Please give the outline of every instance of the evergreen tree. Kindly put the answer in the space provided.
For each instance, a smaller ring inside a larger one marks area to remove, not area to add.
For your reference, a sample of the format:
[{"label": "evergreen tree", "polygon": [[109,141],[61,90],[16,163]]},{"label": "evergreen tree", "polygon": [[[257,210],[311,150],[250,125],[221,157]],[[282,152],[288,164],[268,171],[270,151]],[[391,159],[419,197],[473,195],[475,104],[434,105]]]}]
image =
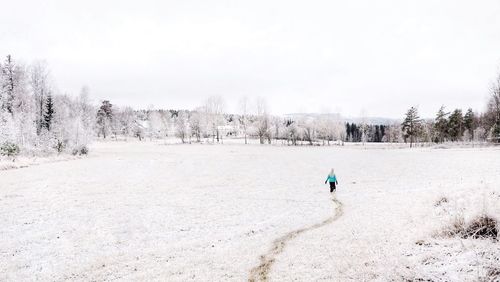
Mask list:
[{"label": "evergreen tree", "polygon": [[96,119],[96,123],[98,131],[98,136],[103,135],[103,138],[106,138],[107,135],[111,129],[111,126],[113,118],[113,114],[112,105],[108,100],[103,100],[102,104],[97,113]]},{"label": "evergreen tree", "polygon": [[464,126],[467,131],[468,131],[470,140],[469,141],[475,140],[474,139],[474,130],[476,129],[475,126],[475,115],[472,109],[470,108],[469,108],[466,113],[464,117]]},{"label": "evergreen tree", "polygon": [[354,124],[354,129],[356,137],[356,142],[361,142],[363,137],[363,134],[361,126]]},{"label": "evergreen tree", "polygon": [[374,140],[372,141],[377,142],[381,142],[382,137],[381,139],[380,127],[381,126],[377,125],[375,127],[375,133]]},{"label": "evergreen tree", "polygon": [[355,123],[351,123],[351,128],[352,142],[358,142],[358,134],[357,130],[358,131],[357,127]]},{"label": "evergreen tree", "polygon": [[450,137],[452,141],[456,141],[460,140],[463,135],[464,129],[464,121],[462,113],[462,110],[458,109],[455,109],[449,118],[449,123],[448,128]]},{"label": "evergreen tree", "polygon": [[46,131],[50,131],[54,113],[54,108],[52,96],[53,95],[49,94],[46,100],[45,109],[46,109],[44,114],[43,121],[43,126],[48,130]]},{"label": "evergreen tree", "polygon": [[347,123],[345,124],[346,130],[346,138],[348,141],[352,141],[351,136],[351,128],[349,123]]},{"label": "evergreen tree", "polygon": [[418,136],[420,131],[422,121],[418,115],[418,111],[416,107],[412,107],[407,111],[406,116],[402,124],[402,129],[405,139],[405,143],[407,138],[410,138],[410,148],[412,147],[414,142]]},{"label": "evergreen tree", "polygon": [[49,71],[46,63],[42,61],[39,61],[30,66],[29,77],[30,85],[33,92],[33,97],[36,104],[36,132],[39,136],[44,126],[44,118],[46,98],[50,92],[49,75]]},{"label": "evergreen tree", "polygon": [[448,122],[447,117],[449,114],[449,112],[445,112],[445,107],[443,106],[445,105],[441,106],[437,114],[436,113],[435,124],[435,129],[438,135],[437,138],[438,138],[438,142],[444,142],[445,138],[447,137],[448,131]]},{"label": "evergreen tree", "polygon": [[5,62],[1,69],[2,83],[0,91],[0,100],[2,103],[0,107],[8,112],[8,113],[13,114],[14,110],[13,111],[14,101],[14,90],[16,86],[16,65],[12,59],[11,55],[7,55]]}]

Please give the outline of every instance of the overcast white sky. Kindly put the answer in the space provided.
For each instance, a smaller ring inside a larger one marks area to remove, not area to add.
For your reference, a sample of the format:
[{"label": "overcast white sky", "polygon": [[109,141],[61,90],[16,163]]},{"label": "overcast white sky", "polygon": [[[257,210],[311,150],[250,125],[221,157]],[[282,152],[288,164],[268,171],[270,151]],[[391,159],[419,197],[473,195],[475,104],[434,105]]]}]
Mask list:
[{"label": "overcast white sky", "polygon": [[60,91],[75,95],[84,84],[89,86],[94,100],[109,99],[116,104],[143,107],[153,104],[158,108],[195,108],[209,95],[220,95],[226,98],[229,110],[235,110],[240,96],[265,97],[273,113],[338,111],[346,116],[358,116],[363,110],[370,116],[401,117],[409,106],[418,105],[422,116],[433,117],[440,105],[483,110],[490,84],[500,67],[500,1],[421,1],[286,1],[188,1],[48,1],[0,0],[0,56],[10,54],[26,63],[45,58]]}]

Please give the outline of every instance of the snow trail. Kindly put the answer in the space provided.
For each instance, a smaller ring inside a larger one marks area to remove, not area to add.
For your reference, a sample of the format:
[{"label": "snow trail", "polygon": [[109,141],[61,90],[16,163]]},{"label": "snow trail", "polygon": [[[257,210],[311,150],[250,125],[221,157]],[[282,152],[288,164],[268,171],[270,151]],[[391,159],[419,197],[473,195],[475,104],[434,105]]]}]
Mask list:
[{"label": "snow trail", "polygon": [[250,273],[249,282],[264,281],[268,281],[268,275],[275,260],[277,256],[281,254],[284,250],[287,243],[289,241],[301,234],[308,231],[320,228],[333,222],[339,218],[343,213],[343,204],[333,196],[332,201],[335,205],[334,214],[330,217],[320,222],[315,224],[308,227],[301,228],[290,232],[274,240],[271,249],[266,253],[260,256],[260,264],[257,266],[251,269]]}]

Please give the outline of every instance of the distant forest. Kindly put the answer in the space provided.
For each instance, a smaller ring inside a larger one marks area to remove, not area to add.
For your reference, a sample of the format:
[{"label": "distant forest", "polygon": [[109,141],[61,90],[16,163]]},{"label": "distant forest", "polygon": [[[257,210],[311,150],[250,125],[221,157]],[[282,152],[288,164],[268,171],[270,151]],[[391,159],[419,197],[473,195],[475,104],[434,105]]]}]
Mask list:
[{"label": "distant forest", "polygon": [[242,138],[245,144],[251,139],[258,139],[260,144],[278,143],[292,145],[304,144],[319,145],[342,144],[346,142],[404,142],[410,145],[420,142],[489,142],[496,143],[500,141],[500,74],[491,86],[490,95],[483,112],[475,112],[471,109],[467,109],[464,114],[461,108],[448,112],[444,106],[439,108],[434,119],[420,119],[417,107],[411,107],[402,117],[402,121],[385,124],[370,124],[366,122],[344,122],[339,116],[300,116],[295,118],[275,116],[269,113],[265,99],[259,98],[252,101],[244,97],[239,102],[239,114],[228,114],[225,110],[225,101],[219,96],[212,96],[201,102],[199,107],[191,110],[164,110],[151,108],[138,110],[128,107],[117,107],[107,100],[101,102],[97,105],[91,103],[89,87],[83,87],[79,95],[69,96],[57,91],[46,62],[35,62],[29,65],[20,64],[9,54],[0,64],[0,156],[14,157],[20,153],[35,155],[67,152],[74,154],[84,154],[88,152],[87,144],[96,138],[151,139],[176,138],[183,143],[203,142],[223,143],[226,138]]}]

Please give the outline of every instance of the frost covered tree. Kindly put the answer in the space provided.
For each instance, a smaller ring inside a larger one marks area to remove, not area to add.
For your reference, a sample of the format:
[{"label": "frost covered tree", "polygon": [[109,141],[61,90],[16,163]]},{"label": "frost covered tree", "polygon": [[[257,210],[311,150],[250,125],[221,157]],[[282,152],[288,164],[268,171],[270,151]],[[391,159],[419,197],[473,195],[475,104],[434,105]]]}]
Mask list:
[{"label": "frost covered tree", "polygon": [[204,102],[203,109],[206,126],[206,128],[210,130],[212,138],[212,142],[215,142],[215,138],[217,139],[217,143],[221,141],[222,136],[220,133],[220,128],[224,123],[224,119],[223,115],[225,106],[225,102],[221,96],[211,96]]},{"label": "frost covered tree", "polygon": [[77,143],[74,137],[74,132],[78,129],[74,126],[76,125],[77,113],[75,109],[76,104],[74,102],[72,98],[66,95],[56,95],[54,99],[53,107],[55,108],[53,112],[53,118],[51,119],[50,132],[45,126],[42,130],[42,138],[46,138],[46,150],[53,148],[59,153],[69,147],[74,147]]},{"label": "frost covered tree", "polygon": [[160,134],[162,138],[165,137],[169,136],[169,131],[171,127],[171,121],[172,123],[170,112],[162,110],[159,111],[160,115],[159,117],[160,119]]},{"label": "frost covered tree", "polygon": [[36,117],[37,134],[40,134],[43,127],[43,121],[45,109],[45,100],[51,90],[50,91],[49,77],[49,73],[48,68],[46,62],[42,61],[38,61],[33,64],[30,69],[30,84],[35,102],[36,106],[37,118]]},{"label": "frost covered tree", "polygon": [[133,136],[138,138],[140,142],[144,137],[145,133],[145,129],[143,125],[141,124],[136,120],[134,123],[133,130],[132,129]]},{"label": "frost covered tree", "polygon": [[287,143],[290,144],[290,141],[293,146],[297,145],[297,141],[299,137],[299,134],[297,126],[295,121],[289,119],[284,122],[285,124],[286,138],[287,136]]},{"label": "frost covered tree", "polygon": [[202,126],[203,122],[202,113],[198,110],[196,110],[191,113],[189,120],[189,128],[192,135],[196,138],[196,142],[200,142],[203,134],[203,130]]},{"label": "frost covered tree", "polygon": [[367,115],[365,110],[362,110],[361,117],[360,129],[361,131],[361,140],[363,144],[368,140],[368,136],[367,136],[369,127],[368,129]]},{"label": "frost covered tree", "polygon": [[302,135],[309,145],[313,145],[313,143],[316,139],[317,131],[316,125],[316,121],[313,119],[305,117],[303,117],[298,121],[298,125],[299,127],[302,131]]},{"label": "frost covered tree", "polygon": [[180,111],[175,121],[175,125],[176,135],[179,139],[180,138],[182,143],[186,143],[186,140],[189,136],[189,129],[188,120],[186,112],[182,111]]},{"label": "frost covered tree", "polygon": [[154,138],[158,138],[162,137],[166,135],[166,132],[163,121],[162,122],[162,117],[159,111],[155,110],[150,106],[150,108],[147,112],[148,131],[148,135],[151,141]]},{"label": "frost covered tree", "polygon": [[112,104],[107,100],[103,100],[102,104],[97,112],[96,118],[97,134],[99,138],[102,135],[104,139],[105,139],[107,135],[111,132],[111,128],[113,120],[113,113]]},{"label": "frost covered tree", "polygon": [[384,137],[383,137],[385,142],[396,143],[401,142],[402,140],[401,134],[402,130],[401,129],[401,125],[398,123],[393,123],[389,125],[388,125],[386,129],[386,131]]},{"label": "frost covered tree", "polygon": [[1,145],[6,142],[15,142],[16,140],[16,130],[15,123],[14,123],[12,115],[6,110],[4,111],[0,111],[0,145]]},{"label": "frost covered tree", "polygon": [[239,120],[240,124],[242,125],[245,143],[246,144],[248,144],[247,140],[248,132],[248,121],[249,107],[248,96],[247,98],[246,96],[241,98],[239,104],[241,112],[241,114]]},{"label": "frost covered tree", "polygon": [[62,125],[65,130],[60,130],[60,132],[64,132],[65,136],[63,139],[72,151],[73,154],[77,150],[79,154],[86,153],[87,149],[87,145],[91,142],[93,135],[95,111],[85,92],[89,89],[84,90],[78,97],[70,97],[66,95],[58,96],[56,101],[60,101],[55,110],[54,121],[58,115],[58,109],[64,113],[64,115],[59,115],[59,120],[56,124]]},{"label": "frost covered tree", "polygon": [[2,84],[1,85],[1,108],[7,111],[8,113],[13,114],[14,110],[15,91],[19,77],[19,73],[17,67],[12,58],[11,55],[7,55],[4,63],[1,67]]},{"label": "frost covered tree", "polygon": [[327,142],[329,146],[330,138],[330,137],[328,133],[328,120],[329,120],[327,116],[320,116],[317,120],[317,136],[319,140],[322,140],[322,144],[325,145],[325,142]]},{"label": "frost covered tree", "polygon": [[346,129],[344,124],[339,120],[333,119],[335,118],[328,117],[324,122],[324,133],[322,134],[326,134],[326,138],[328,142],[328,145],[330,145],[330,141],[339,141],[343,144],[346,138]]},{"label": "frost covered tree", "polygon": [[435,137],[435,131],[434,122],[431,120],[422,120],[420,134],[421,140],[424,142],[432,142]]},{"label": "frost covered tree", "polygon": [[392,142],[403,142],[402,130],[401,129],[401,124],[397,123],[395,123],[389,127],[392,128],[392,132],[391,137]]},{"label": "frost covered tree", "polygon": [[421,127],[422,122],[418,114],[418,111],[416,107],[411,107],[407,112],[401,128],[404,134],[405,139],[405,143],[408,138],[410,139],[410,149],[412,146],[416,139],[419,135]]},{"label": "frost covered tree", "polygon": [[270,120],[268,112],[267,103],[265,99],[259,96],[256,100],[256,104],[257,120],[255,126],[256,135],[258,136],[260,144],[264,144],[265,140],[267,139],[270,145],[271,141],[271,136],[270,132],[271,128]]},{"label": "frost covered tree", "polygon": [[79,95],[76,100],[76,113],[78,118],[75,120],[76,124],[75,126],[76,130],[74,133],[75,134],[76,144],[79,146],[84,146],[88,144],[91,140],[93,136],[93,131],[95,124],[96,117],[95,112],[95,108],[92,103],[89,97],[89,89],[87,86],[83,86]]},{"label": "frost covered tree", "polygon": [[271,123],[272,129],[270,130],[274,133],[271,135],[273,135],[276,142],[278,142],[278,139],[283,139],[284,129],[284,124],[282,118],[278,117],[272,117],[271,119]]},{"label": "frost covered tree", "polygon": [[[36,139],[33,135],[33,126],[32,121],[33,105],[26,87],[26,72],[23,66],[15,62],[11,56],[7,56],[4,64],[0,64],[0,113],[3,116],[0,121],[1,125],[6,131],[2,136],[9,136],[9,142],[14,142],[22,146],[29,146]],[[0,139],[0,144],[6,140]],[[8,118],[6,115],[10,115]]]},{"label": "frost covered tree", "polygon": [[119,132],[125,137],[125,141],[127,138],[133,134],[135,125],[136,123],[136,115],[134,111],[131,107],[125,107],[120,111],[116,113],[115,114],[115,118],[117,119],[119,128]]}]

